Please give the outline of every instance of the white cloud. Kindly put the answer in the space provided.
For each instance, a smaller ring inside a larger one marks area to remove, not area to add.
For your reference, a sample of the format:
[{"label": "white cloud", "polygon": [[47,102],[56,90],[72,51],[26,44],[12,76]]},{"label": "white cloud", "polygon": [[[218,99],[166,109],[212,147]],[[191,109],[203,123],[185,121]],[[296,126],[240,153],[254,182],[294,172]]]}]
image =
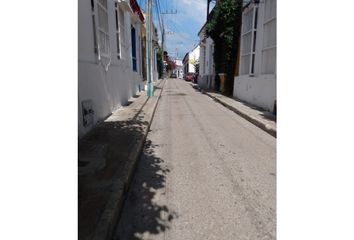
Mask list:
[{"label": "white cloud", "polygon": [[205,22],[206,18],[207,5],[207,1],[203,0],[179,0],[178,9],[180,17],[187,18],[189,18],[193,20],[197,23],[202,25]]},{"label": "white cloud", "polygon": [[177,15],[164,15],[165,28],[166,32],[173,32],[173,34],[171,35],[166,34],[166,46],[171,56],[175,56],[176,48],[178,48],[178,55],[180,58],[184,56],[184,54],[192,49],[198,42],[198,38],[197,34],[200,29],[206,20],[207,2],[206,0],[164,0],[167,1],[171,1],[170,4],[175,7],[162,10],[164,11],[168,11],[177,9]]}]

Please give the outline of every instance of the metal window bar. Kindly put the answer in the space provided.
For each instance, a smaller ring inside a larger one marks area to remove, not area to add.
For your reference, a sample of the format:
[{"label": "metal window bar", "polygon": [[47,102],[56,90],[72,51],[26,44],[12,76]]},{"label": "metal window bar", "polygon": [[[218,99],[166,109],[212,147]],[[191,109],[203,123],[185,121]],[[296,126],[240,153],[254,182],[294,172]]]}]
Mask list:
[{"label": "metal window bar", "polygon": [[272,21],[276,20],[276,16],[270,18],[266,20],[265,20],[263,24],[265,25],[271,22]]},{"label": "metal window bar", "polygon": [[275,74],[276,72],[276,35],[274,35],[276,30],[276,1],[272,0],[268,0],[265,5],[264,24],[263,22],[264,34],[264,39],[262,53],[262,74]]},{"label": "metal window bar", "polygon": [[117,58],[120,59],[121,59],[120,46],[120,42],[119,25],[119,18],[118,11],[119,13],[118,5],[119,4],[115,3],[115,11],[116,33],[116,37],[117,53]]},{"label": "metal window bar", "polygon": [[251,36],[251,52],[249,69],[249,75],[252,76],[254,75],[254,66],[255,60],[254,62],[255,54],[255,40],[256,33],[255,35],[257,28],[257,21],[256,23],[257,18],[256,15],[258,15],[258,7],[256,6],[254,6],[253,9],[252,24],[253,22],[252,27],[253,27],[252,32],[253,32]]},{"label": "metal window bar", "polygon": [[95,8],[95,4],[94,0],[91,0],[91,6],[92,20],[93,32],[94,48],[94,52],[97,56],[98,52],[98,48],[97,37],[96,20]]},{"label": "metal window bar", "polygon": [[133,71],[137,72],[137,66],[136,49],[136,31],[134,27],[132,25],[131,30],[131,43],[132,49],[131,47],[132,51],[132,63]]},{"label": "metal window bar", "polygon": [[119,22],[119,26],[120,44],[120,58],[123,59],[124,57],[125,40],[125,30],[124,23],[125,25],[124,16],[124,12],[119,8],[118,14]]},{"label": "metal window bar", "polygon": [[108,19],[107,0],[97,0],[96,3],[97,3],[98,27],[97,27],[99,38],[99,48],[98,46],[99,51],[99,55],[105,57],[110,58],[109,53],[110,49],[109,44],[109,40]]},{"label": "metal window bar", "polygon": [[276,45],[271,45],[273,46],[266,47],[262,49],[262,51],[266,51],[276,48]]}]

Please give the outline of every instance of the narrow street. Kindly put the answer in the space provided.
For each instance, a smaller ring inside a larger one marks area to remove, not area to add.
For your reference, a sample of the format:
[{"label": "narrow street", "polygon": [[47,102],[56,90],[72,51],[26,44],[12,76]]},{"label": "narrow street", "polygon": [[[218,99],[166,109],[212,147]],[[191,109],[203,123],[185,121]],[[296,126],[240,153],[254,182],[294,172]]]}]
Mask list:
[{"label": "narrow street", "polygon": [[165,85],[139,162],[135,174],[120,220],[113,237],[114,240],[137,239],[181,239],[185,240],[212,239],[243,239],[258,240],[276,239],[276,139],[272,136],[260,129],[192,87],[192,84],[180,79],[168,79]]}]

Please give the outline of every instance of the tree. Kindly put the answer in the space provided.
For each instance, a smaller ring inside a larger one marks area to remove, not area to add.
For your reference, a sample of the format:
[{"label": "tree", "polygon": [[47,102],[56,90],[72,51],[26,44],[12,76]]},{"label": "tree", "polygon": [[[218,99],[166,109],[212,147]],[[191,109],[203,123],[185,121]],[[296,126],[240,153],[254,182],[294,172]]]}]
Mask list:
[{"label": "tree", "polygon": [[194,78],[194,80],[196,83],[199,75],[199,70],[200,66],[199,61],[194,60],[192,64],[193,64],[195,71]]},{"label": "tree", "polygon": [[[215,45],[214,48],[214,55],[215,71],[216,75],[219,73],[226,73],[227,75],[225,85],[226,94],[232,95],[234,79],[234,71],[236,66],[237,54],[239,44],[242,14],[242,0],[222,0],[217,4],[212,12],[207,24],[206,25],[206,32],[213,40]],[[216,83],[218,79],[216,76]]]},{"label": "tree", "polygon": [[199,74],[199,66],[200,66],[199,62],[196,62],[194,65],[196,75],[198,76]]},{"label": "tree", "polygon": [[163,72],[163,52],[161,47],[159,45],[157,53],[157,66],[158,70],[159,78],[162,78]]}]

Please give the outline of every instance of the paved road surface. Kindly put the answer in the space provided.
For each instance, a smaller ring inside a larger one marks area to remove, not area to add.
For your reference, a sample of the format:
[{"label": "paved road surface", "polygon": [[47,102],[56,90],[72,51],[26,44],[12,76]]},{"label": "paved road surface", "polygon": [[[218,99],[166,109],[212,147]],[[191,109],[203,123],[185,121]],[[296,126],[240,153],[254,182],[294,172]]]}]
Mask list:
[{"label": "paved road surface", "polygon": [[114,240],[137,239],[200,240],[213,239],[218,240],[225,239],[236,240],[240,239],[259,240],[276,239],[276,139],[193,88],[190,83],[177,79],[169,79],[166,83],[151,126],[147,139],[121,218],[114,235]]}]

